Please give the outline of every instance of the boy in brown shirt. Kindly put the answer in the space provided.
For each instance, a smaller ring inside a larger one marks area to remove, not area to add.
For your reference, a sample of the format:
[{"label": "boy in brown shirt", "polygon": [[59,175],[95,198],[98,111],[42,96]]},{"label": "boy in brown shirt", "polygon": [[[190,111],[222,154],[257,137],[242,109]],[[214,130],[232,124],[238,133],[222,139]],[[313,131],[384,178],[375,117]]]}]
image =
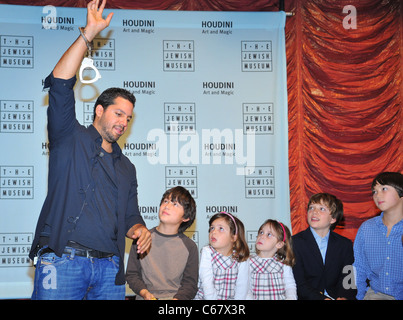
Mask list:
[{"label": "boy in brown shirt", "polygon": [[190,193],[183,187],[175,187],[165,192],[160,202],[159,217],[160,221],[159,225],[151,230],[152,244],[150,249],[142,255],[138,255],[135,242],[133,242],[128,261],[126,276],[126,280],[131,288],[136,294],[138,299],[150,300],[157,299],[164,299],[187,300],[193,299],[197,291],[199,258],[198,250],[196,244],[182,233],[194,222],[196,214],[196,205],[194,200]]}]

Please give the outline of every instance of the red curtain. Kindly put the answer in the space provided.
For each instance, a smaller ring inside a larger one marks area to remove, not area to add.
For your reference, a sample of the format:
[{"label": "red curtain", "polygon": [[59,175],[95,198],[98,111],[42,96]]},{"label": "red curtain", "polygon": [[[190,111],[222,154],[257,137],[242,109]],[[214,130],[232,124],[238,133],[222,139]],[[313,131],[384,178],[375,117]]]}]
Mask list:
[{"label": "red curtain", "polygon": [[[289,116],[289,161],[292,228],[294,233],[307,227],[305,211],[310,195],[321,191],[332,193],[343,201],[345,217],[343,224],[337,228],[337,232],[353,240],[361,222],[379,213],[372,200],[370,185],[376,174],[383,171],[403,171],[403,144],[402,129],[403,125],[402,98],[402,32],[401,1],[362,0],[358,1],[296,0],[292,9],[297,15],[287,20],[286,31],[288,74]],[[348,12],[343,13],[343,7],[353,4],[356,10],[356,29],[346,29],[342,21],[351,22]]]},{"label": "red curtain", "polygon": [[[402,4],[400,0],[285,0],[285,11],[294,12],[295,16],[287,18],[286,29],[287,62],[288,66],[289,154],[291,217],[293,234],[307,228],[306,208],[310,195],[319,192],[329,192],[340,198],[344,204],[345,220],[335,231],[353,240],[361,222],[379,213],[372,200],[370,186],[375,174],[384,171],[394,171],[403,172],[403,112],[402,108],[403,36]],[[107,8],[162,10],[219,11],[278,11],[279,1],[265,0],[108,0]],[[0,3],[43,6],[49,4],[49,0],[0,0]],[[76,7],[86,7],[87,0],[58,0],[50,3],[55,6]],[[355,14],[352,10],[343,12],[345,6],[354,6]]]},{"label": "red curtain", "polygon": [[[197,11],[277,11],[279,7],[279,0],[136,0],[132,1],[126,0],[107,0],[107,8],[155,10],[174,10]],[[43,6],[50,5],[62,7],[85,7],[90,0],[56,0],[52,1],[46,0],[0,0],[0,4],[26,5],[37,6]]]}]

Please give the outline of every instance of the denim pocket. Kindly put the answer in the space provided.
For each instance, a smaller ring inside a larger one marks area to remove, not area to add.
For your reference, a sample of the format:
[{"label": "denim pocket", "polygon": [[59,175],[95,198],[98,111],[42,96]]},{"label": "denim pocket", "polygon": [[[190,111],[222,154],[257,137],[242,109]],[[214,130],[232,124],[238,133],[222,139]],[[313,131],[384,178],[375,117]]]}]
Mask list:
[{"label": "denim pocket", "polygon": [[119,268],[119,260],[120,260],[118,256],[113,256],[109,258],[108,259],[116,269],[117,271]]},{"label": "denim pocket", "polygon": [[68,256],[64,254],[63,253],[62,257],[58,257],[55,253],[51,252],[50,253],[46,253],[40,256],[38,260],[38,264],[39,268],[43,267],[44,266],[52,265],[56,267],[61,265],[65,263],[68,259]]}]

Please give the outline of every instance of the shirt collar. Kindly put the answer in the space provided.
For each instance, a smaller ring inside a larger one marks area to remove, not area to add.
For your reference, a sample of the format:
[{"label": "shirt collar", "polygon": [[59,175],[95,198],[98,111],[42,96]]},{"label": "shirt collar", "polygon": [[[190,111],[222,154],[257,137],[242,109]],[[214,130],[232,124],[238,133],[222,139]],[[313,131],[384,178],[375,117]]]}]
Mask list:
[{"label": "shirt collar", "polygon": [[383,219],[382,221],[384,213],[382,212],[381,211],[380,215],[376,216],[376,221],[377,225],[382,226],[384,226]]},{"label": "shirt collar", "polygon": [[[88,131],[91,137],[94,141],[97,148],[98,149],[101,149],[102,142],[102,138],[101,136],[95,127],[91,124],[88,128]],[[112,154],[113,158],[120,158],[122,153],[120,146],[116,143],[118,142],[114,142],[113,144],[112,142]],[[97,150],[98,153],[99,150]]]},{"label": "shirt collar", "polygon": [[326,241],[328,241],[330,233],[330,229],[324,238],[320,237],[312,227],[310,227],[310,229],[314,237],[317,242]]},{"label": "shirt collar", "polygon": [[[377,225],[381,227],[386,227],[386,226],[383,222],[383,220],[384,212],[381,212],[380,215],[376,216],[376,220],[375,220]],[[403,225],[403,219],[401,220],[395,224],[395,226],[399,225]]]}]

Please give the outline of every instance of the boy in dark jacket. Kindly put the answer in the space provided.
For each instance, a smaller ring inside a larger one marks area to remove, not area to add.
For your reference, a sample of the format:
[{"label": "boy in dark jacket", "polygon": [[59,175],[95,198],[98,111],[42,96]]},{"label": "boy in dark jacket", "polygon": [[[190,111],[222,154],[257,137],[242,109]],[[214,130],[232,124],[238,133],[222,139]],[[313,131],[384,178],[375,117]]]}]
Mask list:
[{"label": "boy in dark jacket", "polygon": [[[354,260],[353,247],[352,242],[348,239],[332,231],[343,217],[343,205],[341,201],[331,194],[325,193],[320,193],[312,196],[309,201],[307,210],[308,228],[292,237],[294,251],[296,258],[296,263],[293,269],[294,276],[297,284],[297,290],[298,298],[302,300],[347,299],[354,299],[357,291],[351,287],[351,282],[343,281],[348,274],[348,270],[352,273],[352,265]],[[345,266],[350,266],[350,269],[345,270]]]}]

